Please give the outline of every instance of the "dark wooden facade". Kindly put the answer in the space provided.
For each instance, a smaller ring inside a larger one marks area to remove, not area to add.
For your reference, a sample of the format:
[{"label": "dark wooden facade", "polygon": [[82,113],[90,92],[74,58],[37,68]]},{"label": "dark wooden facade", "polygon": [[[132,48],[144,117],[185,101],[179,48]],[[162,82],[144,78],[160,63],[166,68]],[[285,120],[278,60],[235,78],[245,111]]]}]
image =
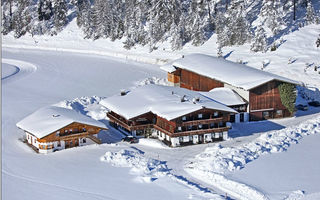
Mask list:
[{"label": "dark wooden facade", "polygon": [[173,83],[175,84],[179,83],[180,87],[196,91],[209,91],[214,88],[219,87],[223,87],[224,85],[223,83],[212,79],[184,69],[177,68],[176,72],[168,73],[168,81]]},{"label": "dark wooden facade", "polygon": [[[272,118],[277,118],[288,117],[292,115],[283,105],[281,101],[278,86],[282,83],[279,81],[271,81],[253,89],[249,90],[249,106],[250,120],[255,121],[267,119]],[[183,88],[198,91],[209,91],[215,88],[220,87],[224,87],[224,83],[215,80],[184,69],[177,68],[177,70],[171,73],[168,73],[168,81],[173,83]],[[244,112],[243,109],[240,111],[238,107],[230,106],[232,108],[236,109],[238,112]]]},{"label": "dark wooden facade", "polygon": [[[133,131],[142,130],[146,133],[146,129],[153,128],[157,130],[162,132],[171,137],[176,137],[209,133],[228,131],[228,127],[226,126],[226,122],[229,121],[229,113],[204,108],[199,110],[177,118],[172,120],[168,120],[154,114],[150,112],[134,118],[130,119],[131,120],[126,119],[120,115],[111,111],[107,113],[111,125],[115,127],[121,127],[129,132]],[[143,124],[139,124],[135,121],[140,118],[148,119]]]},{"label": "dark wooden facade", "polygon": [[281,83],[282,82],[276,81],[272,81],[255,88],[250,90],[249,93],[249,100],[250,120],[260,120],[272,118],[276,118],[287,117],[291,116],[291,114],[281,102],[280,93],[278,88]]}]

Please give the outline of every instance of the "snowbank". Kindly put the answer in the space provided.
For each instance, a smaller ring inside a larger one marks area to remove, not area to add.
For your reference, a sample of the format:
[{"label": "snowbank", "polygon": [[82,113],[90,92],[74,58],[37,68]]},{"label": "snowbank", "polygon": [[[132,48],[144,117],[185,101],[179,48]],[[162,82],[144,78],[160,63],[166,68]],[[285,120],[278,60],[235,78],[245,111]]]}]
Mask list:
[{"label": "snowbank", "polygon": [[227,171],[231,171],[238,170],[242,168],[249,162],[256,159],[260,156],[267,153],[275,153],[285,151],[291,144],[298,143],[298,140],[302,138],[302,136],[312,134],[320,133],[320,116],[315,119],[305,122],[297,126],[287,128],[275,131],[267,132],[263,134],[254,140],[248,143],[235,147],[223,147],[219,144],[212,147],[208,147],[204,152],[196,156],[196,157],[192,162],[187,165],[187,168],[200,170],[201,171],[210,171],[215,173],[219,173],[223,174]]},{"label": "snowbank", "polygon": [[106,117],[107,109],[99,103],[101,100],[106,99],[103,97],[94,96],[90,97],[83,97],[77,98],[73,100],[65,100],[60,102],[54,105],[56,106],[65,108],[75,110],[83,114],[87,115],[96,120],[101,120],[106,119]]},{"label": "snowbank", "polygon": [[142,138],[140,138],[139,141],[139,145],[148,146],[154,148],[166,149],[170,149],[171,148],[165,145],[165,144],[160,141],[156,139]]},{"label": "snowbank", "polygon": [[152,84],[154,84],[168,86],[169,84],[167,80],[167,79],[155,77],[149,77],[151,78],[147,78],[136,82],[135,85],[138,86],[142,86]]},{"label": "snowbank", "polygon": [[138,176],[135,180],[142,180],[145,182],[150,182],[169,173],[169,170],[166,165],[165,162],[150,158],[145,158],[147,157],[143,156],[143,152],[123,149],[125,150],[121,150],[118,152],[111,152],[109,151],[105,153],[106,154],[99,159],[103,162],[111,163],[113,166],[120,167],[131,167],[130,172],[135,175],[139,175]]},{"label": "snowbank", "polygon": [[284,151],[292,144],[297,143],[303,136],[311,134],[320,134],[320,115],[317,118],[307,121],[296,126],[290,127],[280,130],[267,132],[250,142],[234,147],[223,147],[219,144],[215,145],[216,146],[206,148],[205,151],[199,154],[187,164],[185,170],[191,175],[228,193],[237,198],[246,199],[266,199],[268,198],[255,189],[244,184],[229,180],[222,174],[243,168],[247,163],[256,159],[263,154],[272,153],[276,153]]}]

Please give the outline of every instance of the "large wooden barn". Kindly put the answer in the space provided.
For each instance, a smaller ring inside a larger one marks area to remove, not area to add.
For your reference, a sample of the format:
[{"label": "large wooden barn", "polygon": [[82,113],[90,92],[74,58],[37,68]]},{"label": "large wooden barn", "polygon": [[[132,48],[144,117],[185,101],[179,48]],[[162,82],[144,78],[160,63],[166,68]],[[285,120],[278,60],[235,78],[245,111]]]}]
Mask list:
[{"label": "large wooden barn", "polygon": [[222,87],[230,88],[238,94],[249,103],[247,111],[250,115],[250,120],[261,120],[271,118],[277,118],[290,116],[292,115],[283,104],[280,97],[279,85],[283,83],[287,83],[295,85],[299,84],[299,83],[290,79],[244,65],[235,63],[221,58],[200,54],[191,54],[179,59],[168,65],[163,66],[162,69],[168,72],[168,81],[174,86],[185,88],[197,91],[209,91],[215,88]]},{"label": "large wooden barn", "polygon": [[26,140],[30,146],[34,148],[37,152],[42,153],[47,153],[59,150],[78,146],[82,146],[93,143],[100,143],[100,141],[97,137],[97,134],[102,130],[107,130],[106,126],[102,123],[79,113],[73,110],[68,109],[54,106],[50,106],[38,110],[17,123],[17,127],[25,131],[26,136]]},{"label": "large wooden barn", "polygon": [[109,109],[108,114],[110,125],[124,132],[135,136],[156,137],[163,141],[170,146],[180,146],[190,144],[204,143],[226,139],[228,135],[227,121],[228,122],[230,113],[237,113],[236,111],[226,106],[208,98],[197,92],[176,87],[153,85],[147,85],[135,89],[129,92],[116,95],[105,99],[100,103]]}]

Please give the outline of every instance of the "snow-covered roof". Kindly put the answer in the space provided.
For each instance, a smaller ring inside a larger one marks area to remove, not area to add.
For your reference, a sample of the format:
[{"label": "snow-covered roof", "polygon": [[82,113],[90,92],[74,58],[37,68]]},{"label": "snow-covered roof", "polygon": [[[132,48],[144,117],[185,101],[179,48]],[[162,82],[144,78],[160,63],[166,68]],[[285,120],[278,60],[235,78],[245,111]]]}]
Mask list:
[{"label": "snow-covered roof", "polygon": [[[171,120],[184,115],[201,109],[204,107],[210,109],[236,113],[236,111],[220,103],[214,101],[206,97],[202,96],[199,92],[191,91],[186,89],[175,87],[165,86],[150,84],[151,85],[142,86],[132,90],[127,93],[126,95],[122,96],[120,94],[104,99],[99,103],[104,106],[129,120],[130,119],[148,112],[151,112],[161,117]],[[193,103],[194,98],[198,98],[196,97],[200,97],[200,101]],[[185,95],[185,101],[181,103],[181,98]]]},{"label": "snow-covered roof", "polygon": [[49,106],[40,109],[31,114],[17,123],[16,126],[34,135],[39,138],[45,137],[46,136],[74,122],[82,123],[83,124],[95,126],[101,128],[107,128],[103,123],[81,114],[73,110],[55,106]]},{"label": "snow-covered roof", "polygon": [[219,102],[225,105],[229,106],[242,105],[247,103],[235,92],[231,89],[229,88],[221,87],[219,88],[215,88],[208,92],[199,92],[203,95],[209,98]]},{"label": "snow-covered roof", "polygon": [[250,67],[245,65],[232,62],[224,59],[202,54],[191,54],[176,60],[170,64],[165,65],[160,68],[168,72],[174,72],[176,69],[176,67],[194,72],[211,78],[221,82],[229,84],[233,86],[247,90],[249,90],[259,86],[270,81],[274,80],[278,80],[284,82],[295,84],[300,84],[299,82],[271,73]]}]

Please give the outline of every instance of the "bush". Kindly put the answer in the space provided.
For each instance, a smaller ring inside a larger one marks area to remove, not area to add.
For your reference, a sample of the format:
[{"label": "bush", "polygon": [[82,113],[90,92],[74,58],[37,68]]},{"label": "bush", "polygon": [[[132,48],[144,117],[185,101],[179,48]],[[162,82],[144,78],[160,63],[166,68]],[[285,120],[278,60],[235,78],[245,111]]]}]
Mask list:
[{"label": "bush", "polygon": [[279,89],[281,101],[284,106],[288,109],[291,114],[295,111],[296,91],[295,86],[295,85],[288,83],[282,83],[279,85]]}]

